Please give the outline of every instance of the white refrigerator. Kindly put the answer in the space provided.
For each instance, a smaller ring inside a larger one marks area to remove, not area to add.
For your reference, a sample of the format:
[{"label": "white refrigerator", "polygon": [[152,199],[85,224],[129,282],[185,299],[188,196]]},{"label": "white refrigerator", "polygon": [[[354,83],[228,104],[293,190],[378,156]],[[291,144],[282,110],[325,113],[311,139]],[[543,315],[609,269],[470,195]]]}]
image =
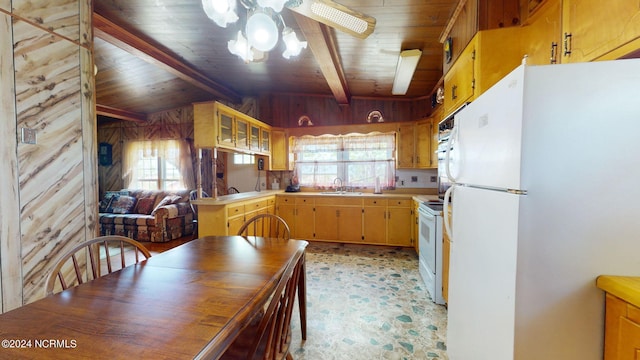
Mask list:
[{"label": "white refrigerator", "polygon": [[520,66],[456,115],[451,146],[449,169],[454,184],[449,194],[452,205],[451,244],[447,347],[450,360],[531,360],[536,359],[601,360],[603,353],[605,295],[594,283],[600,274],[640,276],[640,59],[539,66]]}]

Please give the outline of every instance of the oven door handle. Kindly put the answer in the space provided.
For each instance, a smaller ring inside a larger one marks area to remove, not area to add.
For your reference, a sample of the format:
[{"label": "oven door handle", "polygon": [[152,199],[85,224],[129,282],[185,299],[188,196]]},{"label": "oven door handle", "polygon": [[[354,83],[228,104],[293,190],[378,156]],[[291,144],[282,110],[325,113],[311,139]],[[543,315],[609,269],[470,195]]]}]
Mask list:
[{"label": "oven door handle", "polygon": [[436,216],[430,213],[426,210],[420,207],[419,208],[419,214],[424,217],[428,219],[430,221],[434,221]]}]

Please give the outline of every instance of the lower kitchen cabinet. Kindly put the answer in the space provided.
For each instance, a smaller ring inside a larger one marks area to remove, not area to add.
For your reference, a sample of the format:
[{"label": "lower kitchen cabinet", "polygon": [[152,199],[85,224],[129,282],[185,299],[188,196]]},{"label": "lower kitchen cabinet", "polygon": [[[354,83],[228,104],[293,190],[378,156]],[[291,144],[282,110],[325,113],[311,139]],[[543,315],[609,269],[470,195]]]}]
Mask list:
[{"label": "lower kitchen cabinet", "polygon": [[276,214],[284,219],[289,227],[292,238],[308,240],[314,239],[314,225],[315,221],[314,206],[314,198],[309,196],[276,196]]},{"label": "lower kitchen cabinet", "polygon": [[409,246],[413,246],[412,218],[413,212],[411,207],[412,203],[412,199],[405,199],[399,200],[393,199],[389,199],[387,209],[387,245]]},{"label": "lower kitchen cabinet", "polygon": [[363,214],[364,227],[363,238],[363,242],[370,244],[386,244],[386,215],[387,199],[364,199]]},{"label": "lower kitchen cabinet", "polygon": [[254,215],[265,213],[273,213],[275,205],[275,194],[268,196],[259,196],[253,199],[220,204],[215,202],[215,200],[199,200],[198,207],[198,230],[199,236],[220,235],[236,235],[244,222]]},{"label": "lower kitchen cabinet", "polygon": [[319,225],[315,228],[315,238],[317,239],[350,242],[362,242],[362,200],[358,197],[354,198],[334,197],[318,197],[315,201],[315,223]]},{"label": "lower kitchen cabinet", "polygon": [[276,203],[275,214],[281,217],[287,224],[290,230],[290,236],[296,238],[294,228],[293,226],[295,222],[295,199],[292,197],[282,197],[276,196]]},{"label": "lower kitchen cabinet", "polygon": [[277,214],[287,222],[292,230],[292,237],[300,239],[354,243],[402,246],[413,246],[413,241],[412,229],[413,213],[411,206],[412,202],[410,198],[404,199],[361,196],[321,196],[277,195]]},{"label": "lower kitchen cabinet", "polygon": [[306,240],[310,239],[314,239],[315,222],[314,203],[314,199],[311,197],[299,197],[295,199],[296,203],[294,226],[294,234],[293,238]]}]

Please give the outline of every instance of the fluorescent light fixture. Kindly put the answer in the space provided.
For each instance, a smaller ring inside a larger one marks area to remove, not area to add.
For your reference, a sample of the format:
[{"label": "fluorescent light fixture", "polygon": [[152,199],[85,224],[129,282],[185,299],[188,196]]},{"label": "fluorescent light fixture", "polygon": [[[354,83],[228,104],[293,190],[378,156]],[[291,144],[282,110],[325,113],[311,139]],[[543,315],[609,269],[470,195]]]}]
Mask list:
[{"label": "fluorescent light fixture", "polygon": [[311,10],[315,15],[330,21],[354,32],[358,34],[362,34],[368,29],[368,23],[364,20],[355,16],[320,2],[314,2],[311,6]]},{"label": "fluorescent light fixture", "polygon": [[418,49],[411,50],[405,50],[401,52],[398,60],[397,67],[392,90],[392,95],[404,95],[407,91],[420,58],[422,51]]}]

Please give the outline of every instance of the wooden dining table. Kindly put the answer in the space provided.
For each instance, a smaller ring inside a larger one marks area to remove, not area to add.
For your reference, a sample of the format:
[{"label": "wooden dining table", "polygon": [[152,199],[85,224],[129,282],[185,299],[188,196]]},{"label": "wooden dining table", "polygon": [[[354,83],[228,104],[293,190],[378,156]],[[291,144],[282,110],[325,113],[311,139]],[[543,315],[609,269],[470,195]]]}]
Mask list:
[{"label": "wooden dining table", "polygon": [[140,263],[18,308],[0,315],[0,358],[20,359],[25,358],[69,359],[90,358],[121,359],[218,359],[242,330],[267,302],[280,276],[298,249],[307,247],[308,242],[301,240],[285,240],[269,238],[233,236],[211,236],[197,239],[152,257]]}]

